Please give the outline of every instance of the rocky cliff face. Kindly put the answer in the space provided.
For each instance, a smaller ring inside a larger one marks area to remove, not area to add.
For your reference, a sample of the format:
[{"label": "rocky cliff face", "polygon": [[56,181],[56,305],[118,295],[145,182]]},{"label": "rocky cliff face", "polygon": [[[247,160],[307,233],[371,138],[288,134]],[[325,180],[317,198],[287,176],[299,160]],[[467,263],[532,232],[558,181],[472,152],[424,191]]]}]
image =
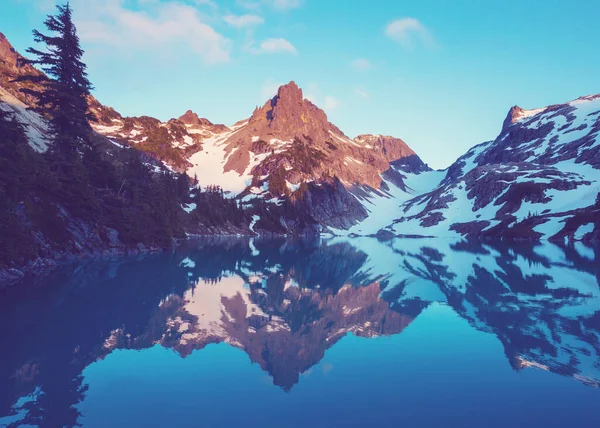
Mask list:
[{"label": "rocky cliff face", "polygon": [[18,53],[10,43],[2,32],[0,32],[0,87],[22,103],[30,105],[34,103],[34,98],[19,91],[19,89],[28,87],[29,89],[33,84],[22,82],[17,83],[12,81],[21,76],[27,75],[42,76],[41,72],[25,62],[23,57]]},{"label": "rocky cliff face", "polygon": [[48,129],[45,120],[37,114],[26,109],[34,105],[35,101],[32,97],[21,92],[20,89],[26,88],[31,89],[36,85],[25,82],[13,82],[16,78],[26,75],[41,75],[43,74],[30,65],[24,63],[23,58],[13,47],[0,31],[0,109],[4,111],[16,114],[21,122],[25,127],[31,146],[37,151],[44,152],[47,147],[47,143],[45,139]]}]

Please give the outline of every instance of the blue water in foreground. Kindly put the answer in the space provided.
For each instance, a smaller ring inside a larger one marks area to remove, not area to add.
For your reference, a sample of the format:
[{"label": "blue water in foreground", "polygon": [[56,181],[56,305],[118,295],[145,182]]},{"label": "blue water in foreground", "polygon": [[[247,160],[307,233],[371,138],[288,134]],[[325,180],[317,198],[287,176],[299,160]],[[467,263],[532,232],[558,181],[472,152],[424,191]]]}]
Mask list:
[{"label": "blue water in foreground", "polygon": [[600,427],[600,249],[576,244],[504,244],[442,240],[396,240],[381,242],[371,238],[316,240],[257,240],[220,238],[191,242],[171,253],[136,260],[98,261],[71,267],[42,280],[25,282],[0,291],[0,426],[175,427]]}]

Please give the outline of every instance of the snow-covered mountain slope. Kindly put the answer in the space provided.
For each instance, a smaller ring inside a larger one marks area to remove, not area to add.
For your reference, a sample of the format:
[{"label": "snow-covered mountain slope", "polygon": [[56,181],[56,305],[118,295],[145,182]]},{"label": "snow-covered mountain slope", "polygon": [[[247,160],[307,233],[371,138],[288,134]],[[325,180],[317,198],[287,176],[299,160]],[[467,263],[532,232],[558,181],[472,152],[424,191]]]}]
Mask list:
[{"label": "snow-covered mountain slope", "polygon": [[[391,206],[393,199],[405,200],[416,191],[404,182],[409,176],[424,173],[430,170],[413,151],[401,139],[379,135],[361,135],[354,139],[348,137],[327,119],[325,112],[303,97],[302,90],[293,82],[280,87],[276,95],[254,111],[251,117],[231,126],[215,125],[190,111],[179,118],[164,123],[149,117],[125,118],[111,109],[94,102],[91,109],[101,121],[93,125],[95,130],[120,144],[146,151],[177,170],[184,171],[202,187],[217,186],[247,209],[266,204],[271,217],[281,216],[280,210],[287,212],[288,218],[280,221],[286,231],[293,233],[298,226],[297,217],[305,224],[314,224],[323,230],[326,226],[345,230],[367,217],[373,206],[379,203]],[[389,218],[387,222],[379,220],[377,226],[382,227],[394,218]],[[259,214],[258,231],[264,225]]]},{"label": "snow-covered mountain slope", "polygon": [[600,233],[600,95],[578,98],[569,103],[528,111],[513,106],[505,120],[501,133],[495,140],[476,146],[455,162],[446,172],[446,176],[435,189],[402,203],[395,220],[383,230],[398,235],[412,235],[446,237],[466,235],[473,236],[542,239],[599,239]]},{"label": "snow-covered mountain slope", "polygon": [[[218,139],[222,134],[226,135],[231,129],[223,125],[213,124],[206,119],[198,117],[195,113],[188,111],[180,117],[164,122],[148,116],[134,117],[124,117],[113,109],[101,104],[93,98],[90,103],[90,110],[97,117],[98,121],[92,124],[93,129],[100,134],[123,146],[129,146],[145,152],[172,168],[180,172],[185,172],[194,165],[188,159],[203,148],[201,144],[204,140]],[[217,175],[221,175],[223,171],[219,170]]]},{"label": "snow-covered mountain slope", "polygon": [[[374,234],[391,223],[397,218],[399,205],[419,195],[429,192],[438,186],[445,175],[445,171],[436,171],[430,170],[404,173],[398,166],[392,164],[392,170],[382,174],[382,184],[379,189],[369,188],[358,188],[353,190],[353,194],[369,215],[363,220],[358,222],[347,229],[338,229],[331,227],[327,229],[336,235],[370,235]],[[402,180],[400,184],[394,177],[400,175]]]}]

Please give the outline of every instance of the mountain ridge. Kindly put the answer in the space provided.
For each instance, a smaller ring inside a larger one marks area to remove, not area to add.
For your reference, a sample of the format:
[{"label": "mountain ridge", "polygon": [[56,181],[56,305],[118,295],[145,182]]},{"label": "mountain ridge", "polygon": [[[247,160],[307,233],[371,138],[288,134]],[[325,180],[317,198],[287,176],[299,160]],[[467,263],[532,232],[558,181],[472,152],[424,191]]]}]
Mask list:
[{"label": "mountain ridge", "polygon": [[[600,95],[583,96],[568,103],[527,110],[516,105],[510,108],[495,139],[474,147],[445,170],[433,172],[401,138],[378,134],[361,134],[351,139],[329,120],[325,112],[306,98],[295,81],[290,81],[249,116],[230,126],[214,123],[190,110],[165,122],[149,116],[126,117],[90,96],[90,110],[99,120],[91,126],[95,132],[105,137],[113,157],[133,148],[173,171],[188,174],[193,185],[182,206],[182,215],[187,218],[188,233],[282,234],[331,233],[337,235],[424,236],[470,236],[539,239],[599,239],[598,224],[595,218],[600,203],[599,178],[595,175],[600,166],[600,145],[597,140],[600,123],[600,107],[595,107]],[[1,63],[0,108],[11,110],[25,126],[30,142],[37,151],[45,151],[47,127],[42,117],[28,110],[32,102],[22,96],[13,78],[24,71],[17,66],[23,59],[3,36],[0,40]],[[207,206],[202,192],[207,189],[220,192],[244,212],[234,224],[205,224],[206,216],[198,211]],[[546,205],[573,191],[581,192],[581,203],[571,210],[547,209]],[[556,221],[565,225],[559,231]]]},{"label": "mountain ridge", "polygon": [[[385,229],[395,234],[410,231],[436,236],[442,235],[544,239],[595,240],[599,239],[600,194],[600,95],[582,96],[570,102],[531,110],[524,110],[516,106],[510,109],[499,135],[493,140],[474,147],[447,169],[447,174],[434,191],[406,202],[400,210],[404,213]],[[457,211],[459,205],[464,207],[461,213]]]}]

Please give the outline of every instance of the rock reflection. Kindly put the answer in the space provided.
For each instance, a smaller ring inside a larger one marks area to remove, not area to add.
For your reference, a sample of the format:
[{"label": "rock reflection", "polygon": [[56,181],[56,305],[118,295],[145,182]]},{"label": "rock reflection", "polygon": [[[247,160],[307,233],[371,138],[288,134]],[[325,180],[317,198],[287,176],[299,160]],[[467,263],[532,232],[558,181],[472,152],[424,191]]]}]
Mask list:
[{"label": "rock reflection", "polygon": [[398,334],[432,302],[445,302],[477,329],[495,334],[502,343],[510,366],[517,370],[535,367],[573,378],[593,387],[600,385],[600,266],[597,248],[548,244],[433,240],[401,240],[379,241],[371,238],[311,240],[213,238],[190,243],[174,252],[142,260],[95,263],[73,267],[35,284],[24,284],[1,291],[0,316],[0,342],[4,353],[0,365],[0,417],[10,415],[0,422],[49,426],[75,426],[79,417],[76,404],[85,399],[86,386],[81,374],[86,367],[117,349],[141,349],[159,345],[173,349],[183,358],[211,343],[223,342],[243,350],[284,390],[290,390],[305,372],[322,359],[326,350],[348,333],[366,337]]}]

